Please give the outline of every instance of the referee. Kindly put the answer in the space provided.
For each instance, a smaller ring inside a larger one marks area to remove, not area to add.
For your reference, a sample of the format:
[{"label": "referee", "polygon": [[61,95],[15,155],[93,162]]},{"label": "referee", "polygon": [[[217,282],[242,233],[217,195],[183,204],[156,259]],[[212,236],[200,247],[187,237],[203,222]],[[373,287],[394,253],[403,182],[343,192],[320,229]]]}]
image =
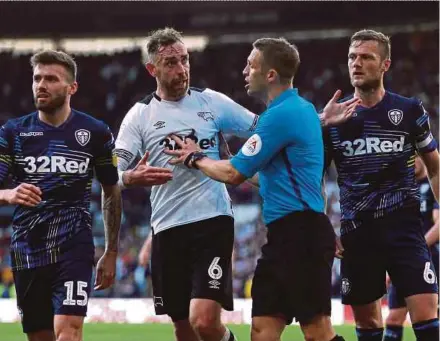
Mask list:
[{"label": "referee", "polygon": [[165,153],[176,157],[169,162],[174,164],[183,163],[188,167],[198,169],[208,176],[218,181],[231,184],[239,184],[248,179],[259,186],[263,202],[263,216],[268,229],[267,243],[262,247],[262,256],[257,263],[252,290],[252,341],[279,341],[284,328],[295,319],[299,322],[306,340],[339,341],[345,339],[336,335],[330,321],[331,309],[331,272],[335,249],[335,236],[333,228],[324,212],[324,201],[321,190],[323,171],[323,143],[320,123],[314,105],[302,98],[292,84],[300,62],[298,49],[284,39],[264,38],[255,41],[243,72],[248,94],[266,102],[267,110],[261,114],[255,133],[244,145],[238,154],[230,160],[211,160],[189,139],[183,140],[176,136],[171,136],[181,148],[177,150],[165,149]]}]

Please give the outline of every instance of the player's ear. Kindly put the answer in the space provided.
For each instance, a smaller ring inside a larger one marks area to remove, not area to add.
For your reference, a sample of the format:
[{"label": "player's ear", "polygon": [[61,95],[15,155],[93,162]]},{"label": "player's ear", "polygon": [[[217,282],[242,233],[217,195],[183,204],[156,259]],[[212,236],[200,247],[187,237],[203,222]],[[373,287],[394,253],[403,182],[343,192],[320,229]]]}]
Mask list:
[{"label": "player's ear", "polygon": [[76,81],[72,83],[69,86],[69,92],[68,90],[69,95],[73,95],[77,92],[78,88],[78,84]]},{"label": "player's ear", "polygon": [[148,70],[149,74],[153,77],[156,77],[156,66],[154,64],[150,63],[146,63],[145,65],[147,70]]},{"label": "player's ear", "polygon": [[279,80],[278,73],[273,69],[269,69],[266,76],[267,80],[269,83],[273,83]]},{"label": "player's ear", "polygon": [[389,59],[387,59],[382,62],[382,72],[387,72],[389,69],[391,65],[391,60]]}]

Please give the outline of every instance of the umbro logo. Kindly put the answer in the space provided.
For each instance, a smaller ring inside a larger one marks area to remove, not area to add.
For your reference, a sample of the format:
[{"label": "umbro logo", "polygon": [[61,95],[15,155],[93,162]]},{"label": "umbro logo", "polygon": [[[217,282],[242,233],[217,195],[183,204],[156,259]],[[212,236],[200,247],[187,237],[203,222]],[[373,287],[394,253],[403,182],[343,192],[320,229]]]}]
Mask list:
[{"label": "umbro logo", "polygon": [[209,287],[209,288],[216,289],[220,289],[220,287],[218,287],[222,284],[218,281],[216,280],[213,280],[209,281],[210,286]]},{"label": "umbro logo", "polygon": [[156,130],[160,129],[164,127],[165,127],[166,122],[162,121],[159,121],[157,122],[152,126],[156,127]]}]

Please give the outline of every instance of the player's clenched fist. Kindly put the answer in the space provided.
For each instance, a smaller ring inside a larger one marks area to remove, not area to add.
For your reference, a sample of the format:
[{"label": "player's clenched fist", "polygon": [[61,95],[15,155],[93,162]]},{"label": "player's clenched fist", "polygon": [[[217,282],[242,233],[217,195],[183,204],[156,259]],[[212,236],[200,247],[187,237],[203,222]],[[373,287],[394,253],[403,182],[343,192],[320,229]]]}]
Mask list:
[{"label": "player's clenched fist", "polygon": [[42,191],[38,187],[31,184],[23,183],[12,189],[1,191],[0,197],[0,201],[7,202],[5,203],[16,205],[21,205],[31,207],[38,205],[41,201]]}]

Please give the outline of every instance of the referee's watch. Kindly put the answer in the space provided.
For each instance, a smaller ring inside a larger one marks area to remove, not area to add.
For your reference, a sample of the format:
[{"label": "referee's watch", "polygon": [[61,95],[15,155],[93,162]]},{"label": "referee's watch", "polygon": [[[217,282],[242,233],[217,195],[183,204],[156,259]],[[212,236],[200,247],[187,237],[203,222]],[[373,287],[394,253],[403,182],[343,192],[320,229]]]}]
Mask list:
[{"label": "referee's watch", "polygon": [[203,152],[197,151],[198,152],[193,152],[188,155],[184,162],[185,166],[186,166],[189,168],[193,168],[198,169],[197,164],[196,166],[196,161],[200,160],[208,156],[204,153]]}]

